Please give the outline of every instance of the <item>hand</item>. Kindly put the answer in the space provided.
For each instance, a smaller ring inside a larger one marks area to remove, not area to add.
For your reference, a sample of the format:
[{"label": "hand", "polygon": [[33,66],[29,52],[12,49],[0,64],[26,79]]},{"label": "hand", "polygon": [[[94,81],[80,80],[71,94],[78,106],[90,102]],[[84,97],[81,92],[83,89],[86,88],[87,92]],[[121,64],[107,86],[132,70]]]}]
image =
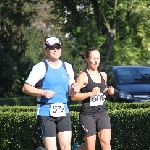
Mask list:
[{"label": "hand", "polygon": [[49,99],[53,97],[54,93],[55,94],[57,93],[50,90],[43,90],[42,96],[44,96],[44,97]]},{"label": "hand", "polygon": [[106,87],[103,92],[106,96],[108,93],[108,88]]},{"label": "hand", "polygon": [[100,93],[100,88],[96,87],[94,89],[93,87],[92,93],[93,97],[95,95],[99,95]]},{"label": "hand", "polygon": [[114,93],[114,89],[111,85],[108,89],[108,93],[111,95],[115,94]]},{"label": "hand", "polygon": [[72,83],[71,86],[70,95],[73,95],[79,92],[78,85],[76,83]]}]

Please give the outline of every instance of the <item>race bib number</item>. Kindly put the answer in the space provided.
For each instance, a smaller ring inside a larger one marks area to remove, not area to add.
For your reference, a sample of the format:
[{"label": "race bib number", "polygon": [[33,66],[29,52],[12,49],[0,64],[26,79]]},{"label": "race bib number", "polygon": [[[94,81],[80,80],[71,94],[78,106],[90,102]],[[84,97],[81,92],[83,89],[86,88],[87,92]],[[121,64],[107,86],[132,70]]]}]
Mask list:
[{"label": "race bib number", "polygon": [[106,96],[102,94],[104,93],[100,93],[100,95],[92,96],[90,98],[90,106],[94,106],[103,105],[104,102],[106,97]]},{"label": "race bib number", "polygon": [[54,103],[56,104],[51,104],[50,111],[50,115],[54,117],[66,116],[65,107],[64,109],[64,104],[62,103]]}]

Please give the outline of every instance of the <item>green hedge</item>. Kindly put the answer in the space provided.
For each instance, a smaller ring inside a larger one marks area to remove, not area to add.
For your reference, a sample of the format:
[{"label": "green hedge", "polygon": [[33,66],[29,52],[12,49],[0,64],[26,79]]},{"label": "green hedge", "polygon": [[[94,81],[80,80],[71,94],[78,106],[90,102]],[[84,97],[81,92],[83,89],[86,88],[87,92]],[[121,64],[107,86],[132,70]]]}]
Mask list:
[{"label": "green hedge", "polygon": [[[135,109],[146,108],[150,108],[150,102],[136,103],[120,103],[106,102],[106,107],[108,111],[118,110],[125,109]],[[3,105],[5,106],[0,106],[0,111],[4,112],[8,111],[17,112],[35,112],[36,110],[36,106],[11,106]],[[69,105],[69,109],[70,111],[74,111],[79,112],[81,107],[81,105],[79,104],[75,104],[73,105]]]},{"label": "green hedge", "polygon": [[42,142],[41,139],[40,134],[36,120],[35,113],[31,112],[24,112],[16,113],[9,111],[5,112],[0,112],[0,132],[1,138],[0,145],[0,149],[11,150],[18,150],[35,149],[39,144],[40,146]]},{"label": "green hedge", "polygon": [[36,106],[1,106],[0,109],[1,112],[7,112],[7,111],[16,113],[25,112],[34,112],[35,114],[36,110]]},{"label": "green hedge", "polygon": [[[150,108],[141,108],[137,109],[125,109],[109,111],[110,119],[111,117],[112,131],[112,150],[149,150],[150,148]],[[39,146],[42,145],[42,140],[40,135],[40,131],[37,124],[36,119],[35,112],[31,112],[27,110],[29,112],[14,112],[10,109],[4,112],[0,110],[0,149],[11,150],[11,149],[20,150],[29,150],[27,149],[34,150]],[[79,113],[74,111],[69,112],[71,115],[73,131],[73,136],[72,143],[77,142],[81,143],[83,140],[83,135],[81,131],[81,129],[79,125],[79,119],[78,117]],[[97,149],[100,149],[98,143],[97,145]]]},{"label": "green hedge", "polygon": [[[150,150],[150,108],[144,109],[140,108],[142,109],[133,110],[135,109],[126,110],[128,109],[117,110],[109,112],[109,115],[111,119],[112,131],[112,141],[111,139],[112,150]],[[79,126],[75,123],[79,121],[75,116],[78,116],[78,113],[73,112],[72,114],[73,118],[72,120],[74,125],[74,130],[73,134],[74,140],[80,143],[84,142],[83,141],[83,138],[79,138],[79,137],[83,137],[82,132],[81,133]],[[97,148],[98,150],[100,146],[97,138]]]},{"label": "green hedge", "polygon": [[36,97],[28,96],[29,97],[24,97],[10,98],[0,98],[0,106],[8,105],[9,106],[16,106],[14,105],[23,106],[35,106],[37,102],[36,101]]},{"label": "green hedge", "polygon": [[144,109],[140,108],[142,109],[126,110],[117,110],[110,113],[110,115],[112,126],[112,140],[113,150],[117,149],[126,150],[149,150],[150,148],[150,108]]},{"label": "green hedge", "polygon": [[[115,102],[114,104],[114,102],[110,102],[106,101],[105,104],[108,111],[116,110],[127,109],[133,109],[146,108],[150,108],[150,102],[136,103],[119,103]],[[79,104],[75,105],[71,105],[69,106],[70,110],[71,111],[75,111],[79,112],[81,107],[81,105]]]},{"label": "green hedge", "polygon": [[146,108],[150,108],[150,102],[142,102],[140,103],[136,102],[128,103],[124,103],[110,102],[106,101],[106,105],[107,109],[111,110],[115,110],[128,109],[133,109]]}]

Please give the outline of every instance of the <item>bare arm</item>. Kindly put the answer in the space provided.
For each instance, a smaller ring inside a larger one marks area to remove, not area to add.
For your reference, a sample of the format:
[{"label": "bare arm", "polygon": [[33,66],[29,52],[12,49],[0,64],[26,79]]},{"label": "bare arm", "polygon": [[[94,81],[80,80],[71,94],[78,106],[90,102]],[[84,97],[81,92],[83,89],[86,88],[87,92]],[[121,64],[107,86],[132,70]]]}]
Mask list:
[{"label": "bare arm", "polygon": [[36,88],[27,83],[24,83],[24,85],[22,89],[22,92],[29,95],[34,96],[45,96],[46,98],[50,98],[56,93],[50,90],[44,90]]},{"label": "bare arm", "polygon": [[[88,78],[87,75],[83,72],[79,74],[76,80],[76,83],[78,87],[78,89],[80,92],[80,89],[84,87],[84,85],[85,87],[88,82]],[[91,91],[93,92],[81,93],[77,92],[79,93],[77,93],[71,96],[71,99],[74,101],[83,100],[91,96],[96,95],[96,92]]]},{"label": "bare arm", "polygon": [[22,88],[22,92],[28,95],[35,96],[42,96],[43,92],[43,90],[42,89],[38,89],[34,87],[27,83],[24,83],[24,86]]},{"label": "bare arm", "polygon": [[[103,78],[105,82],[105,87],[107,84],[107,74],[104,72],[100,72],[103,77]],[[105,95],[108,95],[108,91],[107,93],[108,89],[107,87],[106,87],[103,92]]]},{"label": "bare arm", "polygon": [[[113,95],[114,93],[114,89],[111,85],[110,87],[106,87],[103,92],[105,95],[109,95],[107,94]],[[105,82],[105,85],[107,85],[107,74],[105,72],[101,72],[101,76],[102,75]]]}]

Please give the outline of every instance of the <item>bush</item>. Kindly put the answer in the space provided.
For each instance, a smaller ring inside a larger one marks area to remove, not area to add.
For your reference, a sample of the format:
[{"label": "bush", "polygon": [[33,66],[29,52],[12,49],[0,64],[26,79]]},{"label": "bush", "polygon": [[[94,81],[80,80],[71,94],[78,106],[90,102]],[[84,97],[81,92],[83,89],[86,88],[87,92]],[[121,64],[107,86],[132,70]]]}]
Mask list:
[{"label": "bush", "polygon": [[[17,106],[15,105],[20,106],[36,106],[37,102],[37,97],[31,96],[26,96],[28,97],[24,97],[10,98],[0,98],[0,106],[5,106],[3,105],[12,106]],[[76,104],[74,105],[78,104],[78,101],[71,101],[69,96],[68,106],[69,105],[73,105]]]},{"label": "bush", "polygon": [[[150,146],[150,127],[150,108],[141,108],[137,109],[123,109],[119,110],[115,109],[116,110],[109,111],[110,119],[111,117],[112,131],[112,142],[111,140],[113,150],[149,150]],[[0,132],[1,138],[0,145],[1,149],[8,149],[23,150],[30,149],[30,150],[34,149],[39,146],[41,146],[42,142],[41,134],[39,128],[39,127],[36,121],[36,114],[34,110],[35,107],[32,107],[33,112],[28,111],[28,109],[22,109],[22,111],[17,111],[16,112],[17,106],[15,107],[16,109],[11,109],[10,106],[7,110],[5,105],[5,111],[0,111]],[[81,143],[82,141],[83,143],[83,136],[79,123],[79,112],[71,111],[70,113],[72,122],[73,134],[73,136],[72,143],[77,142]],[[97,149],[101,149],[99,147],[98,140],[97,141]],[[21,110],[19,107],[18,109]]]},{"label": "bush", "polygon": [[37,103],[36,98],[37,97],[27,96],[29,97],[24,97],[10,98],[0,98],[0,106],[5,106],[3,105],[12,106],[17,106],[15,105],[22,106],[36,106]]}]

